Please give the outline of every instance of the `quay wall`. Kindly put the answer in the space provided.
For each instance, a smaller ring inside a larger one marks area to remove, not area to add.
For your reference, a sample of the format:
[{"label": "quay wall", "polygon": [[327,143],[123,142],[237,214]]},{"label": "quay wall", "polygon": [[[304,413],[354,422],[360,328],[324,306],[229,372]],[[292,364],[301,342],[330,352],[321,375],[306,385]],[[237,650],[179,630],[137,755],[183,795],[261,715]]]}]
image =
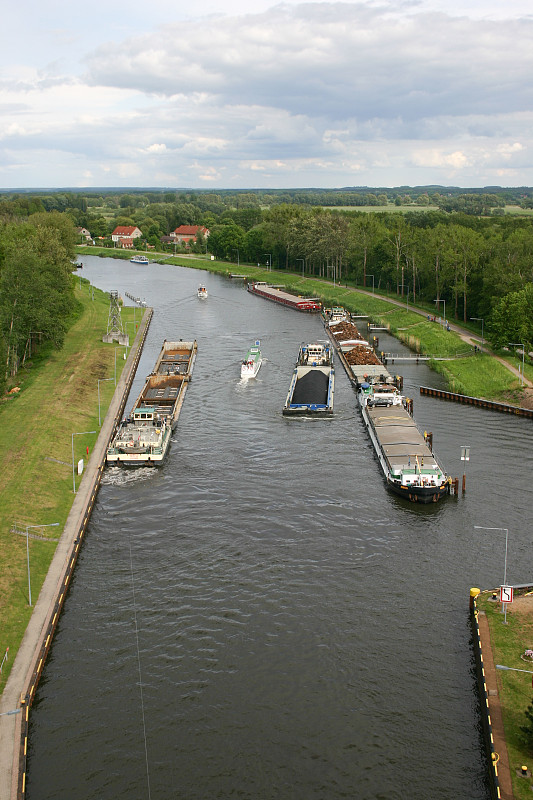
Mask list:
[{"label": "quay wall", "polygon": [[420,386],[420,394],[426,395],[437,398],[475,406],[503,413],[509,413],[527,417],[533,418],[533,409],[523,408],[511,405],[454,393],[444,390]]},{"label": "quay wall", "polygon": [[0,702],[0,800],[23,800],[26,795],[26,769],[30,710],[69,587],[79,552],[101,481],[108,445],[122,418],[128,393],[136,372],[153,313],[150,307],[145,312],[95,445],[76,495],[53,559],[36,603]]},{"label": "quay wall", "polygon": [[[499,765],[500,754],[496,750],[492,725],[491,712],[485,669],[482,640],[479,619],[479,613],[476,603],[476,597],[480,590],[471,590],[470,604],[473,633],[473,645],[476,664],[476,669],[481,711],[482,725],[489,763],[489,781],[492,800],[499,800],[502,796],[500,786],[499,768],[504,768],[504,764]],[[498,743],[498,749],[501,750],[501,743]],[[507,759],[507,771],[508,769],[508,757]]]}]

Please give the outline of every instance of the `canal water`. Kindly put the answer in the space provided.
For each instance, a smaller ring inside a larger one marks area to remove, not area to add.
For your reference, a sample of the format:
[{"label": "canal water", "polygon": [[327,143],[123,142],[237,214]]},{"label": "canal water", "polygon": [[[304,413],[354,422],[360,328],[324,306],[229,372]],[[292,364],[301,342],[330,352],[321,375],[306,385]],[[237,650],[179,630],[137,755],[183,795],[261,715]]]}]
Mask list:
[{"label": "canal water", "polygon": [[[434,449],[448,473],[462,477],[461,446],[470,446],[465,495],[431,506],[415,506],[387,493],[348,380],[337,362],[334,418],[326,420],[295,420],[281,415],[299,345],[325,336],[320,319],[283,308],[246,292],[242,282],[194,270],[154,264],[149,267],[88,256],[82,274],[101,289],[132,293],[154,307],[154,316],[128,404],[133,402],[165,339],[198,339],[198,359],[167,460],[160,470],[107,469],[31,716],[27,792],[28,800],[146,798],[295,800],[489,799],[468,614],[469,588],[495,588],[503,581],[505,533],[474,528],[478,526],[509,528],[508,582],[529,580],[530,530],[531,421],[419,396],[419,385],[442,386],[442,380],[424,365],[398,364],[420,428],[433,432]],[[265,360],[256,380],[240,383],[240,362],[255,339],[260,339]],[[406,352],[396,341],[380,333],[382,349]],[[195,297],[200,281],[208,286],[208,300]]]}]

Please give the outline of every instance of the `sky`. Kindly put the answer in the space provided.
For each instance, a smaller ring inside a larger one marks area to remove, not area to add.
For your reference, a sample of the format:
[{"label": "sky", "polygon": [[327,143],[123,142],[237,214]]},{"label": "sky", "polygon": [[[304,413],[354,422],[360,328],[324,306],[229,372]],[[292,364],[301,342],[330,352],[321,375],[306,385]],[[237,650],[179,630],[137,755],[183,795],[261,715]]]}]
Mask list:
[{"label": "sky", "polygon": [[0,35],[0,188],[164,187],[205,189],[383,187],[433,185],[469,187],[533,185],[533,6],[530,0],[365,0],[354,2],[313,2],[254,0],[195,0],[194,4],[183,0],[93,0],[88,4],[62,0],[28,1],[3,8]]}]

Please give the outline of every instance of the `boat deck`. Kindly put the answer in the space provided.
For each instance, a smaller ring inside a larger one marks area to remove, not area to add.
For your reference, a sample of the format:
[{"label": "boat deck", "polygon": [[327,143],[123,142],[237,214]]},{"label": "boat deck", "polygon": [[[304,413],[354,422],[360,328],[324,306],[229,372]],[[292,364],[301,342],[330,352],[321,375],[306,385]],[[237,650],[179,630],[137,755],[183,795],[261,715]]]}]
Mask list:
[{"label": "boat deck", "polygon": [[402,406],[376,407],[367,406],[366,410],[384,454],[391,467],[416,466],[434,470],[439,466],[423,436],[418,429],[413,419]]}]

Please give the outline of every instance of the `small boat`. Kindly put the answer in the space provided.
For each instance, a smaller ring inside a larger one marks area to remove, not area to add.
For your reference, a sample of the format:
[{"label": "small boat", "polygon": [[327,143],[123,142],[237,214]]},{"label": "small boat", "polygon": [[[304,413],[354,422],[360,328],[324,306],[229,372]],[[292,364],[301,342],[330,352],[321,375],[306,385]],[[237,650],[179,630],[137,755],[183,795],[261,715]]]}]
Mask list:
[{"label": "small boat", "polygon": [[134,255],[130,260],[130,262],[139,264],[143,264],[145,265],[149,264],[149,260],[146,256],[138,255]]},{"label": "small boat", "polygon": [[208,293],[206,288],[204,285],[200,285],[198,288],[197,294],[198,298],[206,298],[208,297]]},{"label": "small boat", "polygon": [[197,341],[165,341],[155,365],[136,401],[129,416],[122,421],[107,451],[107,463],[120,464],[127,466],[145,466],[158,465],[162,463],[169,448],[172,432],[177,423],[193,368],[197,350]]},{"label": "small boat", "polygon": [[334,380],[333,351],[328,342],[316,342],[301,346],[285,404],[282,411],[283,415],[325,415],[333,413]]},{"label": "small boat", "polygon": [[245,358],[242,362],[241,367],[241,378],[245,379],[250,378],[255,378],[262,364],[262,356],[260,348],[260,342],[258,339],[253,346],[248,351]]}]

